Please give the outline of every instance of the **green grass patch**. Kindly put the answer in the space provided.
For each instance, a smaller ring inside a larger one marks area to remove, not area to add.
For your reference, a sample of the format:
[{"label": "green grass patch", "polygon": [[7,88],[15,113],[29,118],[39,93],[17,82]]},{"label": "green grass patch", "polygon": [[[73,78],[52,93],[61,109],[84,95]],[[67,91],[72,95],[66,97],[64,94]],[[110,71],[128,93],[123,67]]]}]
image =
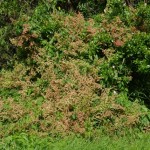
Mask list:
[{"label": "green grass patch", "polygon": [[55,140],[50,137],[46,137],[42,138],[43,137],[29,136],[23,132],[22,134],[18,135],[10,136],[1,140],[0,145],[0,149],[3,150],[10,150],[8,149],[15,150],[33,150],[31,149],[38,150],[112,150],[110,149],[117,150],[149,150],[150,144],[149,140],[150,138],[150,134],[137,134],[135,137],[134,134],[130,136],[118,137],[99,136],[99,138],[94,140],[90,140],[81,138],[73,137],[65,137],[65,139],[59,139]]}]

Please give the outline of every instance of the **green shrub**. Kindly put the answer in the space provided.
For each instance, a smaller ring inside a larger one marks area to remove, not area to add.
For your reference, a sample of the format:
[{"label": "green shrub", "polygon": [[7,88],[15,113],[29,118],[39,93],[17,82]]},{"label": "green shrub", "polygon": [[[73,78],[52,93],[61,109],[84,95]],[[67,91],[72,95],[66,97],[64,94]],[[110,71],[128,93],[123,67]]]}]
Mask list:
[{"label": "green shrub", "polygon": [[26,14],[30,14],[32,13],[32,9],[36,6],[38,2],[35,0],[29,1],[25,1],[15,0],[11,1],[7,0],[2,0],[0,3],[0,39],[1,37],[0,46],[0,69],[4,67],[9,67],[13,65],[12,61],[14,60],[13,57],[16,52],[16,51],[15,47],[11,44],[10,39],[11,38],[15,37],[16,35],[15,27],[15,23],[19,17],[26,13]]},{"label": "green shrub", "polygon": [[131,69],[132,73],[131,72],[132,79],[131,84],[130,82],[129,86],[131,97],[135,99],[135,98],[145,100],[145,102],[149,104],[150,93],[149,89],[150,81],[150,65],[149,67],[150,61],[150,43],[149,38],[150,40],[150,35],[145,33],[141,33],[134,35],[131,40],[127,42],[123,50],[124,54],[125,59],[126,57],[126,62],[127,66]]},{"label": "green shrub", "polygon": [[143,32],[145,32],[150,33],[150,6],[149,5],[147,6],[139,5],[139,7],[137,9],[136,20],[135,24],[137,28],[138,29]]},{"label": "green shrub", "polygon": [[84,16],[87,17],[94,15],[94,14],[103,12],[106,6],[107,1],[105,0],[94,1],[92,0],[75,0],[77,1],[72,0],[68,1],[69,0],[57,0],[59,1],[55,1],[56,8],[58,9],[62,9],[66,11],[69,11],[70,10],[78,12],[79,10],[82,14],[83,13]]}]

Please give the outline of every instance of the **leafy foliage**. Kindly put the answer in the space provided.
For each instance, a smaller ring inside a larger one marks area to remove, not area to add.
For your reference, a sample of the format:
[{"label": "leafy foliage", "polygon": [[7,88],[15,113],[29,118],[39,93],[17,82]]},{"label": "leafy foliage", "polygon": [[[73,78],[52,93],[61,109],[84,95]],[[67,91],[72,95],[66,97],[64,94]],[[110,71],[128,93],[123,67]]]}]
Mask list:
[{"label": "leafy foliage", "polygon": [[[108,1],[104,14],[103,11],[107,1],[95,1],[95,3],[91,1],[43,1],[38,3],[38,1],[22,2],[19,8],[17,0],[12,2],[2,1],[0,4],[2,8],[0,11],[1,23],[0,35],[1,39],[0,52],[0,64],[1,68],[0,73],[0,134],[1,138],[23,132],[31,134],[33,133],[45,136],[50,134],[54,136],[67,135],[74,133],[91,138],[100,130],[111,135],[119,133],[121,135],[125,133],[127,129],[137,129],[143,131],[148,132],[149,128],[149,102],[150,70],[149,66],[150,62],[150,56],[149,13],[149,7],[142,4],[136,8],[128,8],[124,6],[122,1]],[[7,12],[8,19],[1,16]],[[5,11],[8,4],[9,11]],[[97,6],[102,3],[102,8]]]}]

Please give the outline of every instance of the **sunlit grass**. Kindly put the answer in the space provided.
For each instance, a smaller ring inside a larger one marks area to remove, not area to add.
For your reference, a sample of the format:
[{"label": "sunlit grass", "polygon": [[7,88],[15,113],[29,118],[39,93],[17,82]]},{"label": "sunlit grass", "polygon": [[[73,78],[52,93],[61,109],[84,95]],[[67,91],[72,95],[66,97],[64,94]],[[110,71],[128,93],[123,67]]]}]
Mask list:
[{"label": "sunlit grass", "polygon": [[64,139],[55,140],[50,137],[45,137],[45,138],[33,136],[28,136],[28,135],[23,133],[23,134],[18,135],[10,136],[1,140],[0,145],[0,149],[3,150],[29,150],[33,150],[31,149],[38,150],[149,150],[150,144],[150,134],[139,134],[135,137],[133,136],[117,137],[99,136],[99,138],[95,140],[87,140],[82,138],[72,137],[67,137]]}]

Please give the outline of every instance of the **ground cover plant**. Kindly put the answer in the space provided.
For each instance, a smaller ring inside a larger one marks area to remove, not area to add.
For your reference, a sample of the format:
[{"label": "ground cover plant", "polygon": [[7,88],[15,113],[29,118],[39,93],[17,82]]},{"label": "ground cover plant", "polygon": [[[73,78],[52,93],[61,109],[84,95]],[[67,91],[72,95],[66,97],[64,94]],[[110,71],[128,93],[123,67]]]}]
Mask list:
[{"label": "ground cover plant", "polygon": [[[79,1],[77,6],[72,2],[68,4],[68,1],[24,1],[18,6],[20,0],[0,2],[0,19],[1,17],[0,34],[1,39],[0,45],[0,125],[1,149],[9,148],[30,148],[27,143],[34,140],[35,136],[44,138],[43,143],[50,142],[54,139],[73,135],[84,138],[82,143],[86,143],[86,139],[93,139],[98,138],[101,134],[110,136],[108,139],[115,135],[121,137],[128,138],[129,130],[132,137],[140,135],[143,141],[149,137],[150,125],[150,89],[150,30],[149,22],[150,6],[142,3],[133,7],[126,6],[122,0],[108,2],[104,1],[96,2],[88,1]],[[134,146],[138,146],[140,140],[136,138],[137,142]],[[129,142],[128,140],[123,148],[125,149]],[[121,146],[114,142],[116,148]],[[40,146],[43,150],[45,144]],[[104,143],[107,141],[104,136]],[[68,5],[67,9],[64,4]],[[32,146],[35,147],[34,141]],[[79,144],[80,150],[82,145]],[[101,3],[101,7],[97,6]],[[144,148],[147,149],[148,145]],[[108,149],[112,148],[108,146]]]},{"label": "ground cover plant", "polygon": [[23,134],[12,136],[10,136],[4,139],[0,144],[0,149],[5,150],[5,149],[20,150],[20,149],[27,150],[33,149],[44,150],[50,150],[48,149],[55,150],[80,150],[78,149],[83,150],[95,150],[104,149],[108,150],[112,149],[116,150],[120,149],[127,150],[142,150],[140,149],[148,150],[150,145],[149,142],[149,135],[145,134],[146,135],[140,134],[136,137],[132,136],[123,137],[118,139],[117,137],[113,138],[111,138],[105,135],[106,136],[102,136],[99,139],[92,141],[81,138],[73,137],[65,138],[62,140],[54,140],[51,138],[42,138],[33,136],[29,136],[24,133],[21,133]]}]

